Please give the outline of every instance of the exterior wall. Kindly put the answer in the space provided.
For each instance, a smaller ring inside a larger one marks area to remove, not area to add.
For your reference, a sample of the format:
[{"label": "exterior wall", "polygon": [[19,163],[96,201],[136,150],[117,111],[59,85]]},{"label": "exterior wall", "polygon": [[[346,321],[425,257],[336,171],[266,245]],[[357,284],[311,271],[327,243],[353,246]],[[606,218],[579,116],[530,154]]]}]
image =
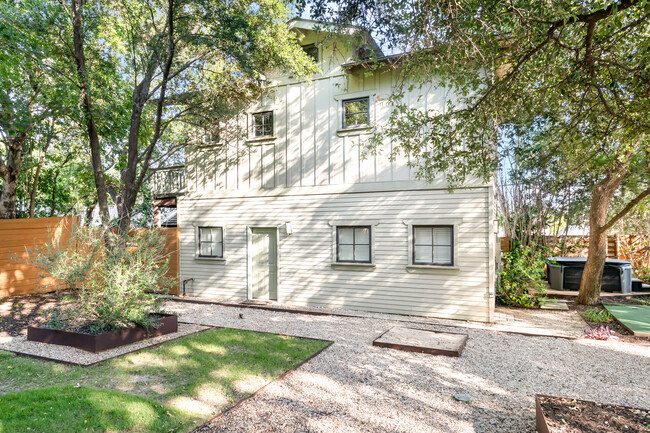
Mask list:
[{"label": "exterior wall", "polygon": [[[320,64],[322,72],[305,82],[281,73],[269,74],[269,88],[256,104],[221,128],[218,141],[187,149],[186,155],[186,195],[179,199],[178,222],[181,229],[181,279],[194,278],[194,283],[187,288],[188,294],[223,299],[246,299],[249,274],[247,235],[249,227],[278,227],[279,257],[279,301],[292,304],[337,307],[381,312],[491,321],[493,316],[496,245],[494,229],[495,210],[493,188],[476,180],[450,194],[443,175],[430,184],[419,181],[405,156],[390,157],[394,144],[388,140],[376,154],[367,154],[364,144],[377,127],[388,119],[391,110],[389,99],[400,76],[395,69],[364,70],[348,73],[342,65],[351,61],[352,53],[340,40],[329,39],[321,47]],[[407,223],[411,218],[429,224],[453,222],[457,227],[457,265],[452,269],[408,269],[409,236]],[[333,265],[333,229],[330,221],[338,219],[375,220],[375,268]],[[226,260],[206,260],[195,258],[196,226],[224,226]],[[423,111],[444,111],[450,98],[447,90],[430,83],[406,93],[404,102]],[[368,96],[370,127],[342,129],[343,100]],[[274,114],[274,135],[256,140],[253,133],[253,113],[272,110]],[[304,28],[303,45],[324,41],[315,32]],[[291,222],[293,235],[287,236],[285,222]]]},{"label": "exterior wall", "polygon": [[[334,193],[305,193],[299,188],[278,195],[262,192],[245,196],[223,195],[219,198],[199,198],[183,197],[179,199],[179,224],[181,228],[181,279],[194,278],[194,282],[187,287],[188,295],[238,300],[246,299],[249,274],[247,259],[247,234],[249,226],[278,227],[279,257],[278,302],[293,304],[344,308],[380,312],[485,321],[491,321],[494,301],[490,294],[490,279],[493,274],[490,263],[493,234],[489,206],[489,187],[470,189],[461,189],[451,193],[444,189],[388,190],[353,192],[355,188],[341,189]],[[450,269],[408,270],[408,220],[457,222],[457,267]],[[374,230],[375,268],[333,266],[333,231],[330,221],[337,220],[377,221]],[[195,259],[195,225],[224,225],[224,261]],[[286,235],[285,222],[291,222],[293,235]]]},{"label": "exterior wall", "polygon": [[[374,154],[367,154],[365,143],[374,131],[374,126],[380,125],[388,119],[391,108],[388,100],[398,79],[398,73],[394,70],[347,74],[340,67],[333,67],[326,73],[317,75],[310,82],[285,79],[273,81],[262,99],[223,128],[224,132],[221,142],[189,148],[187,152],[187,193],[194,194],[215,191],[247,190],[375,183],[410,182],[416,183],[414,170],[408,166],[408,157],[398,155],[392,160],[393,143],[388,141]],[[423,110],[443,111],[449,99],[447,91],[430,83],[421,88],[417,86],[405,96],[405,103]],[[342,129],[343,100],[368,96],[370,105],[369,114],[373,127]],[[253,139],[252,114],[263,111],[274,111],[274,136],[270,138]]]}]

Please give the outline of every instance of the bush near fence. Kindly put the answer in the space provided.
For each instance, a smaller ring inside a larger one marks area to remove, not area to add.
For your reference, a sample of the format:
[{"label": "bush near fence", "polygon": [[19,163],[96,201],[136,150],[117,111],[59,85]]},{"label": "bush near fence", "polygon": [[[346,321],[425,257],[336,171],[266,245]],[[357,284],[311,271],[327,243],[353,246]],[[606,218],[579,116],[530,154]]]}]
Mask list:
[{"label": "bush near fence", "polygon": [[[610,258],[626,260],[632,264],[634,277],[642,279],[646,283],[650,284],[650,235],[609,235],[608,240],[607,257]],[[588,252],[589,236],[545,236],[544,243],[546,246],[550,247],[554,256],[573,257],[586,257]],[[506,237],[501,237],[501,251],[506,252],[510,250],[511,240]]]},{"label": "bush near fence", "polygon": [[[0,297],[15,295],[22,295],[54,291],[65,287],[59,282],[50,277],[44,277],[41,271],[20,262],[27,257],[27,249],[31,250],[38,246],[42,246],[59,236],[61,242],[66,242],[69,230],[72,226],[80,222],[79,217],[54,217],[50,218],[39,218],[4,220],[0,220]],[[176,282],[170,293],[179,294],[179,245],[178,236],[180,228],[175,228],[159,228],[165,237],[166,245],[166,251],[169,256],[167,277],[173,278]]]}]

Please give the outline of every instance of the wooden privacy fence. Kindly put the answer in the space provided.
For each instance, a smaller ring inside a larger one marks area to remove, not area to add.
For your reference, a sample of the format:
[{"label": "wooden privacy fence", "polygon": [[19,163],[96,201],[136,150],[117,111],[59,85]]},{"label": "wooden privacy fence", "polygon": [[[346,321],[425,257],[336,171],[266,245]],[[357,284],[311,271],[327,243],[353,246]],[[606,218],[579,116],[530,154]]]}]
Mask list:
[{"label": "wooden privacy fence", "polygon": [[[650,235],[608,235],[607,257],[626,260],[631,262],[634,274],[639,278],[650,281]],[[578,257],[587,257],[589,236],[545,236],[544,241],[546,246],[550,247],[553,255],[557,256]],[[500,238],[502,252],[510,251],[511,243],[508,237]]]},{"label": "wooden privacy fence", "polygon": [[[43,272],[28,265],[20,263],[20,259],[25,259],[27,255],[26,249],[32,250],[36,247],[44,245],[57,237],[66,243],[70,228],[79,223],[79,219],[75,217],[54,217],[52,218],[40,218],[5,220],[0,220],[0,297],[13,295],[39,293],[43,291],[40,287],[47,286],[46,291],[52,291],[63,287],[50,277],[43,277]],[[180,285],[179,278],[179,228],[158,228],[162,233],[165,239],[165,252],[169,258],[167,277],[174,279],[174,285],[170,291],[173,294],[178,294]]]}]

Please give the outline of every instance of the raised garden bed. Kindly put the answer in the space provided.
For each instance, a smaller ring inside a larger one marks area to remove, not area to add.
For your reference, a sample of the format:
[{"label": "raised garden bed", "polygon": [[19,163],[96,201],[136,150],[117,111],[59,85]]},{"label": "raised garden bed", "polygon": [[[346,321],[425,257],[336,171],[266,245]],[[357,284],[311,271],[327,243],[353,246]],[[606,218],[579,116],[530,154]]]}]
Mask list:
[{"label": "raised garden bed", "polygon": [[650,432],[650,410],[610,404],[603,404],[591,401],[543,395],[536,395],[536,418],[537,432],[542,433],[614,433],[624,432],[633,433]]},{"label": "raised garden bed", "polygon": [[140,341],[146,339],[173,333],[178,331],[178,323],[176,315],[160,314],[161,322],[158,328],[154,330],[148,330],[142,326],[136,325],[120,330],[112,331],[94,335],[85,333],[66,331],[34,326],[28,326],[27,340],[32,341],[60,345],[69,346],[95,353]]}]

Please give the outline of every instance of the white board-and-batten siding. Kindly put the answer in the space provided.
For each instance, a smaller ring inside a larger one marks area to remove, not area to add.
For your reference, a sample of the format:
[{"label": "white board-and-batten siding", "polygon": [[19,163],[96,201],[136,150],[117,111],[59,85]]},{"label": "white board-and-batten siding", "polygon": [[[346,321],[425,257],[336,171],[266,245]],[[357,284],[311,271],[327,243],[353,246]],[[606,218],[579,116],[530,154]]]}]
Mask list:
[{"label": "white board-and-batten siding", "polygon": [[[491,321],[493,305],[489,292],[490,265],[488,260],[490,244],[489,188],[458,189],[451,194],[445,189],[324,194],[250,195],[245,197],[199,198],[182,197],[179,201],[179,224],[181,228],[181,279],[195,278],[188,288],[189,295],[218,299],[246,300],[249,275],[247,257],[248,227],[278,227],[279,261],[278,302],[296,305],[334,307],[377,312],[484,321]],[[427,221],[457,221],[456,262],[454,269],[430,269],[420,272],[408,271],[408,227],[408,220]],[[374,268],[357,269],[333,266],[333,239],[332,220],[373,221],[374,253]],[[224,262],[195,259],[196,243],[194,226],[215,225],[224,227]],[[287,235],[285,228],[286,221],[291,223],[293,234]]]},{"label": "white board-and-batten siding", "polygon": [[[387,139],[377,152],[365,154],[364,141],[389,118],[391,108],[389,99],[399,79],[397,70],[389,69],[348,73],[340,66],[349,60],[326,46],[321,49],[321,72],[308,82],[281,75],[271,76],[269,88],[259,101],[222,128],[242,134],[224,134],[219,142],[188,148],[186,152],[186,194],[178,200],[178,222],[181,229],[181,279],[195,279],[186,287],[189,295],[218,299],[242,300],[249,296],[250,259],[247,255],[248,237],[251,227],[278,227],[278,302],[284,303],[469,320],[492,321],[494,309],[495,251],[493,188],[476,180],[449,193],[443,174],[430,185],[418,181],[406,155],[391,155],[394,143]],[[455,225],[455,266],[451,268],[409,269],[409,221],[446,224],[452,220]],[[372,221],[374,267],[333,266],[335,221]],[[443,112],[451,96],[446,89],[430,83],[406,91],[404,102],[420,110]],[[224,260],[204,260],[195,258],[198,226],[224,226]],[[371,127],[343,129],[343,100],[368,96]],[[253,113],[273,110],[273,136],[260,139],[253,138]],[[307,32],[303,44],[315,43],[314,34]],[[290,222],[294,234],[286,234],[286,222]]]},{"label": "white board-and-batten siding", "polygon": [[[187,166],[187,190],[194,192],[217,190],[245,190],[383,182],[407,181],[415,179],[414,169],[409,167],[407,157],[401,155],[391,158],[393,143],[389,140],[375,153],[366,152],[365,144],[374,128],[343,130],[343,100],[361,97],[369,97],[369,116],[372,125],[381,125],[390,115],[389,99],[396,80],[394,71],[385,71],[367,76],[362,74],[354,79],[344,73],[317,77],[310,82],[280,83],[270,88],[266,96],[223,128],[236,129],[241,133],[220,142],[188,148],[186,152]],[[448,98],[447,91],[432,84],[428,84],[407,93],[405,103],[426,110],[443,111]],[[274,118],[274,133],[272,137],[260,139],[253,138],[253,113],[272,110]]]}]

